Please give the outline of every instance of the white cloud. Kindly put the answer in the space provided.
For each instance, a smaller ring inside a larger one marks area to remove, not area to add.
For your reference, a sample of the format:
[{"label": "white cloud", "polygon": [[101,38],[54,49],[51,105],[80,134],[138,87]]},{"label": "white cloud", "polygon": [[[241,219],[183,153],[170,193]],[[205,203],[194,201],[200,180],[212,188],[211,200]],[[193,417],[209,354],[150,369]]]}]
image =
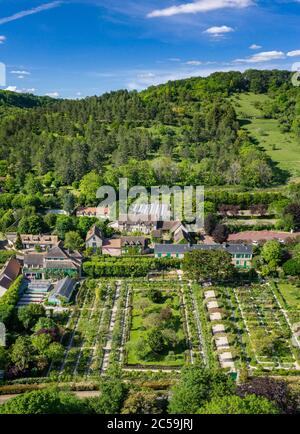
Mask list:
[{"label": "white cloud", "polygon": [[6,91],[17,92],[18,91],[17,86],[7,86],[9,87],[5,88]]},{"label": "white cloud", "polygon": [[204,31],[204,33],[208,34],[213,37],[218,37],[228,33],[234,32],[234,29],[225,25],[221,26],[214,26]]},{"label": "white cloud", "polygon": [[194,2],[190,3],[183,4],[162,9],[158,9],[151,12],[147,15],[148,18],[163,17],[167,17],[176,15],[181,14],[190,14],[201,13],[227,8],[245,8],[250,6],[254,4],[253,0],[195,0]]},{"label": "white cloud", "polygon": [[24,89],[26,88],[20,89],[16,86],[12,85],[11,85],[5,88],[5,90],[18,93],[35,93],[36,91],[36,89],[34,88]]},{"label": "white cloud", "polygon": [[245,59],[237,59],[233,62],[238,63],[258,63],[271,61],[276,60],[283,59],[286,57],[284,52],[280,51],[271,51],[267,52],[264,52],[258,53]]},{"label": "white cloud", "polygon": [[6,40],[6,36],[2,35],[0,35],[0,44],[3,44]]},{"label": "white cloud", "polygon": [[191,61],[187,61],[186,64],[187,65],[194,66],[198,66],[202,64],[202,63],[201,61],[193,60],[189,60]]},{"label": "white cloud", "polygon": [[45,94],[45,95],[50,97],[53,98],[58,98],[60,96],[59,92],[55,91],[54,92],[50,92]]},{"label": "white cloud", "polygon": [[291,51],[287,53],[287,56],[290,57],[299,57],[300,55],[300,50],[293,50],[295,51]]},{"label": "white cloud", "polygon": [[30,72],[23,70],[13,70],[9,73],[17,75],[22,75],[22,76],[26,75],[30,75]]},{"label": "white cloud", "polygon": [[262,46],[261,45],[253,44],[249,47],[251,50],[257,50],[262,48]]},{"label": "white cloud", "polygon": [[9,22],[17,20],[30,15],[36,14],[43,11],[47,10],[52,9],[61,5],[64,2],[59,0],[60,1],[54,1],[49,3],[43,4],[37,7],[19,12],[10,16],[6,17],[0,18],[0,25],[5,24]]}]

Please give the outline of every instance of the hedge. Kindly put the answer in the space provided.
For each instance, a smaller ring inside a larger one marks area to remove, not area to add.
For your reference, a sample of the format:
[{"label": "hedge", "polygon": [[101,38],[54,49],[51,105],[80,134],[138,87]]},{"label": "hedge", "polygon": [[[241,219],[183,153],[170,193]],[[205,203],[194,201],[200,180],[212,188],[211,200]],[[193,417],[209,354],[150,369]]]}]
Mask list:
[{"label": "hedge", "polygon": [[9,318],[19,299],[19,296],[22,285],[23,280],[23,276],[21,274],[0,299],[0,322],[4,322]]},{"label": "hedge", "polygon": [[4,265],[7,261],[9,259],[13,256],[15,255],[15,253],[14,251],[6,250],[1,250],[0,253],[0,265]]},{"label": "hedge", "polygon": [[145,258],[139,257],[138,259],[130,258],[121,258],[117,260],[110,261],[99,259],[86,262],[83,265],[83,270],[86,275],[91,278],[108,277],[143,277],[153,270],[158,271],[181,268],[181,260],[177,259],[157,258]]}]

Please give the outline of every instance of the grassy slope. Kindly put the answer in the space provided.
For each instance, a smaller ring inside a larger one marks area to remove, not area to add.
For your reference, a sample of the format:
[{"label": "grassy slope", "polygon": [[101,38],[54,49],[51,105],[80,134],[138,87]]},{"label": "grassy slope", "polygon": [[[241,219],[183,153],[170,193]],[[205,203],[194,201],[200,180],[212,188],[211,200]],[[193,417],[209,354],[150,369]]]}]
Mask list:
[{"label": "grassy slope", "polygon": [[[278,121],[273,119],[258,119],[262,114],[260,110],[254,107],[254,103],[257,101],[262,102],[269,98],[265,95],[258,95],[249,93],[237,95],[231,98],[233,102],[238,115],[239,119],[245,122],[243,127],[251,134],[266,151],[273,161],[277,162],[281,168],[289,171],[293,177],[300,176],[300,144],[291,133],[281,133],[279,128]],[[275,150],[273,147],[275,144]]]}]

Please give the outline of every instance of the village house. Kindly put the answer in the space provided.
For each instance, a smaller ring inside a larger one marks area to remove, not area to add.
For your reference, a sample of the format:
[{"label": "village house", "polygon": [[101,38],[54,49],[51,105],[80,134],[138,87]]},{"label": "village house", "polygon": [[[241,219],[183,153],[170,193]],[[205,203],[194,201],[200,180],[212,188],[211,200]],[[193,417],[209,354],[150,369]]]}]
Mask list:
[{"label": "village house", "polygon": [[107,207],[86,207],[84,208],[79,208],[76,212],[76,216],[79,217],[94,217],[100,219],[109,219],[110,213],[110,209]]},{"label": "village house", "polygon": [[107,255],[113,256],[130,255],[140,255],[145,253],[147,249],[148,245],[148,239],[144,237],[134,236],[128,236],[126,237],[115,238],[109,239],[105,239],[103,243],[102,250],[102,254]]},{"label": "village house", "polygon": [[29,252],[24,254],[23,276],[30,279],[44,280],[50,277],[57,276],[80,276],[81,274],[82,256],[77,252],[69,253],[60,245],[58,245],[46,252],[36,253],[38,252]]},{"label": "village house", "polygon": [[101,249],[103,244],[104,237],[102,232],[100,228],[96,225],[92,225],[94,226],[88,231],[86,238],[85,245],[87,249],[91,247],[94,251],[97,249]]},{"label": "village house", "polygon": [[177,244],[183,243],[187,243],[191,242],[191,237],[187,229],[183,223],[179,221],[156,221],[156,229],[152,231],[151,236],[153,240],[169,242],[173,242]]},{"label": "village house", "polygon": [[[20,237],[22,244],[22,248],[25,250],[33,250],[37,248],[44,250],[50,249],[58,245],[59,241],[58,237],[54,235],[46,235],[42,234],[38,235],[26,234],[21,234]],[[16,248],[16,244],[18,236],[17,233],[7,233],[6,236],[8,243],[10,247]]]},{"label": "village house", "polygon": [[4,266],[0,273],[0,296],[1,298],[10,287],[18,276],[20,275],[21,271],[21,266],[19,262],[15,259],[11,258]]},{"label": "village house", "polygon": [[139,219],[135,221],[136,220],[132,220],[128,219],[126,220],[119,220],[109,224],[109,228],[110,227],[117,231],[124,233],[141,233],[145,235],[150,235],[152,231],[156,229],[156,221]]},{"label": "village house", "polygon": [[211,245],[201,244],[193,244],[195,245],[187,244],[155,244],[154,254],[156,258],[177,258],[181,259],[184,258],[185,253],[195,250],[223,250],[229,252],[231,255],[233,264],[238,268],[250,269],[252,265],[253,251],[252,246],[243,244],[215,244]]},{"label": "village house", "polygon": [[144,237],[134,236],[128,237],[121,237],[121,253],[124,254],[139,255],[145,253],[146,250],[148,246],[148,239]]},{"label": "village house", "polygon": [[153,219],[145,220],[119,220],[109,225],[112,228],[123,233],[140,233],[146,235],[151,235],[152,239],[157,241],[164,242],[187,243],[191,241],[190,235],[187,229],[182,222],[178,221],[171,221],[151,220]]}]

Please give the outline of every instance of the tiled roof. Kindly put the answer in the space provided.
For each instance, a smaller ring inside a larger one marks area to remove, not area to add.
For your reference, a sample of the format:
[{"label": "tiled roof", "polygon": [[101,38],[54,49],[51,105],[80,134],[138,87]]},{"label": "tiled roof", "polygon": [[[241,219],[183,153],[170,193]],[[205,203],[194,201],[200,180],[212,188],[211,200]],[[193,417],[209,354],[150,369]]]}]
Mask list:
[{"label": "tiled roof", "polygon": [[55,246],[52,248],[46,253],[45,258],[48,259],[53,259],[51,258],[59,259],[63,259],[68,258],[68,256],[60,246]]},{"label": "tiled roof", "polygon": [[5,275],[1,277],[0,278],[0,287],[7,289],[11,286],[12,282],[12,280],[7,277]]},{"label": "tiled roof", "polygon": [[42,267],[43,265],[45,254],[41,253],[26,253],[24,256],[24,267],[28,266],[30,267],[39,266],[37,267]]},{"label": "tiled roof", "polygon": [[259,241],[276,239],[279,240],[285,240],[289,238],[293,238],[300,237],[300,232],[290,233],[291,232],[270,231],[265,230],[263,231],[249,231],[241,232],[229,235],[229,241],[246,241],[248,242]]},{"label": "tiled roof", "polygon": [[87,241],[94,236],[99,237],[97,238],[103,239],[103,235],[101,230],[97,225],[93,225],[91,229],[88,232],[86,237],[86,241]]},{"label": "tiled roof", "polygon": [[73,261],[69,260],[65,260],[59,261],[61,260],[56,260],[50,261],[52,260],[46,260],[45,267],[45,268],[50,269],[73,269],[75,270],[79,267]]},{"label": "tiled roof", "polygon": [[21,268],[20,264],[16,259],[12,258],[11,258],[7,264],[4,270],[3,269],[3,274],[4,274],[10,279],[14,280],[19,274],[21,270]]},{"label": "tiled roof", "polygon": [[121,239],[119,238],[117,239],[105,239],[103,243],[103,248],[110,248],[121,249]]},{"label": "tiled roof", "polygon": [[133,236],[129,236],[127,237],[121,237],[121,245],[124,246],[132,245],[137,246],[135,245],[140,245],[144,246],[146,242],[146,238],[145,237]]}]

